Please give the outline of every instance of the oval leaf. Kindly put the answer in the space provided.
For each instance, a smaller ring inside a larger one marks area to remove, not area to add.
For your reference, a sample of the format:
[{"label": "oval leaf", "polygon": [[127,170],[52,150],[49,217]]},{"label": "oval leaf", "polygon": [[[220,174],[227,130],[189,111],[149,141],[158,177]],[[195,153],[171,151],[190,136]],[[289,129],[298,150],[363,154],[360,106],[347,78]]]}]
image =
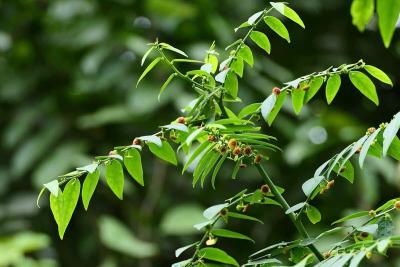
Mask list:
[{"label": "oval leaf", "polygon": [[289,43],[290,43],[290,38],[289,33],[287,29],[283,23],[278,19],[275,17],[270,16],[266,16],[264,19],[265,23],[275,32]]},{"label": "oval leaf", "polygon": [[124,164],[128,172],[140,185],[144,186],[143,172],[141,158],[140,154],[136,149],[132,148],[127,151],[124,156]]},{"label": "oval leaf", "polygon": [[379,105],[379,101],[376,90],[375,86],[368,76],[361,72],[357,71],[352,71],[349,73],[349,77],[354,86],[365,96],[377,105]]},{"label": "oval leaf", "polygon": [[108,184],[110,188],[118,198],[122,200],[123,198],[124,178],[123,169],[121,163],[117,160],[111,160],[110,162],[106,163],[105,168],[106,177],[107,183]]},{"label": "oval leaf", "polygon": [[97,169],[92,173],[88,173],[83,184],[82,191],[82,200],[85,210],[87,210],[89,205],[89,203],[95,190],[99,180],[100,175],[100,171]]},{"label": "oval leaf", "polygon": [[332,102],[336,95],[339,90],[341,83],[341,79],[339,75],[337,74],[330,76],[327,82],[326,89],[326,96],[328,104],[329,104]]}]

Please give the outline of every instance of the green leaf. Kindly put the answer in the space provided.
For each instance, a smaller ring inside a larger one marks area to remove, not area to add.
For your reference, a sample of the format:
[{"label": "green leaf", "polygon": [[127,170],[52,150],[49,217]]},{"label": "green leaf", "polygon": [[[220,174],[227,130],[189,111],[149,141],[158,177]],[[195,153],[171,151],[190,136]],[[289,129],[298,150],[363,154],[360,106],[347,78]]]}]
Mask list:
[{"label": "green leaf", "polygon": [[250,115],[251,115],[260,109],[261,103],[253,103],[251,104],[246,106],[239,112],[238,117],[238,118],[242,119]]},{"label": "green leaf", "polygon": [[273,93],[271,94],[270,94],[268,98],[265,99],[261,105],[261,114],[265,121],[267,121],[270,114],[270,113],[274,107],[277,99],[277,96]]},{"label": "green leaf", "polygon": [[304,100],[306,104],[307,103],[314,97],[321,87],[324,81],[325,80],[321,77],[316,77],[312,79],[309,85],[311,85],[310,86],[306,92]]},{"label": "green leaf", "polygon": [[208,53],[207,57],[205,62],[210,64],[212,65],[211,72],[211,73],[215,73],[217,71],[218,67],[218,57],[216,55]]},{"label": "green leaf", "polygon": [[252,241],[254,244],[254,240],[247,236],[237,232],[225,229],[213,229],[211,232],[211,234],[215,236],[229,238],[247,240]]},{"label": "green leaf", "polygon": [[176,53],[182,55],[186,57],[188,57],[188,55],[184,52],[181,50],[170,45],[166,43],[160,43],[161,46],[166,49]]},{"label": "green leaf", "polygon": [[303,106],[304,102],[305,91],[301,89],[293,89],[292,92],[292,103],[293,109],[296,114],[298,114],[300,113]]},{"label": "green leaf", "polygon": [[233,218],[246,220],[258,222],[262,224],[265,224],[262,221],[257,218],[247,215],[239,213],[233,212],[228,212],[228,216]]},{"label": "green leaf", "polygon": [[307,204],[306,202],[303,202],[299,203],[291,207],[285,211],[285,214],[289,214],[301,209],[302,208]]},{"label": "green leaf", "polygon": [[220,249],[214,248],[208,247],[210,248],[202,248],[199,252],[198,254],[200,258],[202,258],[214,261],[231,265],[238,267],[240,267],[239,266],[238,262],[224,251]]},{"label": "green leaf", "polygon": [[184,173],[194,160],[204,151],[206,151],[203,153],[207,153],[208,150],[212,149],[212,148],[214,145],[206,141],[206,142],[201,143],[193,152],[188,159],[185,164],[183,168],[182,173]]},{"label": "green leaf", "polygon": [[362,147],[360,152],[359,161],[360,168],[364,167],[363,166],[364,161],[367,155],[368,151],[370,147],[377,137],[381,129],[382,128],[379,128],[367,138]]},{"label": "green leaf", "polygon": [[163,140],[162,142],[162,146],[160,147],[152,143],[149,143],[148,145],[151,152],[156,156],[161,159],[174,165],[177,165],[177,161],[176,157],[175,152],[171,146],[167,141]]},{"label": "green leaf", "polygon": [[354,86],[365,96],[373,102],[378,106],[379,105],[379,101],[376,90],[375,86],[368,76],[361,72],[357,71],[351,71],[349,74],[350,79]]},{"label": "green leaf", "polygon": [[123,169],[121,163],[117,160],[113,159],[105,164],[105,169],[107,184],[108,184],[110,188],[118,198],[122,200],[123,198],[124,178]]},{"label": "green leaf", "polygon": [[229,71],[226,76],[225,80],[224,85],[225,88],[227,93],[234,98],[236,98],[238,94],[238,79],[236,75],[233,71]]},{"label": "green leaf", "polygon": [[249,17],[247,21],[248,25],[253,25],[261,16],[264,12],[265,11],[260,11],[256,13]]},{"label": "green leaf", "polygon": [[393,86],[393,84],[391,80],[386,73],[381,70],[378,68],[374,66],[370,65],[365,65],[364,68],[368,73],[377,79],[383,82],[384,83],[388,84],[392,86]]},{"label": "green leaf", "polygon": [[88,173],[84,181],[82,189],[82,200],[85,210],[87,210],[91,199],[98,183],[100,175],[100,171],[97,169],[92,173]]},{"label": "green leaf", "polygon": [[333,222],[332,225],[340,223],[357,218],[364,217],[369,215],[369,211],[360,211],[362,212],[357,212],[344,217],[340,219]]},{"label": "green leaf", "polygon": [[[128,172],[140,185],[144,186],[144,182],[142,165],[140,153],[136,149],[132,148],[128,150],[127,150],[124,156],[124,164]],[[151,144],[157,147],[159,147],[153,144]]]},{"label": "green leaf", "polygon": [[271,2],[269,3],[280,13],[286,17],[293,21],[299,25],[303,28],[305,28],[305,26],[303,22],[299,16],[294,10],[287,6],[283,3],[279,3]]},{"label": "green leaf", "polygon": [[244,65],[244,63],[243,58],[239,57],[235,58],[237,59],[232,60],[232,62],[230,66],[233,71],[240,77],[243,77]]},{"label": "green leaf", "polygon": [[147,50],[145,54],[143,56],[141,62],[141,66],[143,66],[146,59],[149,55],[154,49],[156,47],[152,46],[151,48]]},{"label": "green leaf", "polygon": [[190,133],[188,137],[187,136],[185,143],[186,141],[186,145],[190,146],[194,140],[196,140],[203,132],[204,134],[204,130],[203,128],[199,128]]},{"label": "green leaf", "polygon": [[333,170],[339,175],[343,177],[349,181],[351,183],[355,182],[354,181],[354,168],[350,161],[347,161],[343,164],[340,165],[342,166],[336,165]]},{"label": "green leaf", "polygon": [[162,59],[161,57],[158,57],[152,61],[143,72],[139,78],[137,82],[136,87],[137,87],[141,80],[156,66]]},{"label": "green leaf", "polygon": [[79,199],[80,189],[80,182],[76,179],[72,179],[66,185],[63,192],[61,190],[56,198],[52,193],[50,196],[50,207],[53,214],[55,220],[58,226],[58,230],[60,239],[63,239],[64,234],[67,227],[71,219],[76,206]]},{"label": "green leaf", "polygon": [[240,48],[238,53],[238,57],[242,58],[244,61],[252,67],[254,63],[254,60],[253,55],[251,50],[247,45],[243,44],[241,48]]},{"label": "green leaf", "polygon": [[173,79],[176,75],[176,73],[174,73],[170,75],[164,83],[160,89],[158,96],[158,100],[159,102],[162,94],[165,90],[169,84]]},{"label": "green leaf", "polygon": [[307,197],[311,195],[313,191],[317,188],[324,178],[324,176],[317,176],[311,178],[302,184],[302,189],[304,193]]},{"label": "green leaf", "polygon": [[201,182],[201,186],[202,188],[204,187],[204,183],[208,175],[221,156],[220,153],[218,153],[212,152],[212,156],[208,159],[206,164],[204,167],[200,177]]},{"label": "green leaf", "polygon": [[143,141],[152,143],[160,147],[162,146],[162,143],[160,137],[159,137],[155,135],[151,135],[147,136],[143,136],[138,138],[138,139]]},{"label": "green leaf", "polygon": [[56,198],[58,195],[59,189],[59,185],[58,180],[54,180],[50,182],[43,185],[43,186],[49,190],[51,194],[53,194]]},{"label": "green leaf", "polygon": [[326,96],[328,104],[329,104],[332,102],[336,95],[339,90],[341,83],[341,79],[339,75],[337,74],[330,76],[327,82],[326,89]]},{"label": "green leaf", "polygon": [[290,43],[290,38],[289,33],[287,29],[283,23],[278,19],[274,17],[270,16],[266,16],[264,19],[265,23],[275,32],[289,43]]},{"label": "green leaf", "polygon": [[282,91],[278,96],[274,107],[271,111],[268,117],[268,121],[267,119],[268,125],[270,125],[270,127],[281,109],[286,99],[287,93],[287,91]]},{"label": "green leaf", "polygon": [[400,128],[400,112],[398,112],[386,127],[383,133],[383,154],[385,157],[390,147],[392,142]]},{"label": "green leaf", "polygon": [[390,45],[395,29],[397,21],[399,17],[400,9],[400,1],[396,0],[377,0],[377,7],[378,21],[380,32],[385,46],[387,49]]},{"label": "green leaf", "polygon": [[321,214],[317,208],[311,205],[307,205],[306,212],[308,218],[311,223],[314,224],[318,223],[321,219]]},{"label": "green leaf", "polygon": [[361,250],[363,251],[360,251],[354,256],[350,262],[349,267],[357,267],[365,256],[367,252],[366,250]]},{"label": "green leaf", "polygon": [[221,157],[215,167],[212,174],[211,183],[214,190],[215,188],[215,183],[216,177],[219,171],[219,170],[226,159],[228,155],[228,153],[227,153]]},{"label": "green leaf", "polygon": [[270,42],[268,38],[264,33],[257,31],[253,31],[250,35],[250,37],[258,46],[264,50],[269,54],[270,54],[271,50],[271,46]]},{"label": "green leaf", "polygon": [[360,32],[364,31],[366,25],[368,24],[372,17],[374,13],[374,0],[353,0],[350,11],[351,13],[353,26],[354,25],[357,27]]}]

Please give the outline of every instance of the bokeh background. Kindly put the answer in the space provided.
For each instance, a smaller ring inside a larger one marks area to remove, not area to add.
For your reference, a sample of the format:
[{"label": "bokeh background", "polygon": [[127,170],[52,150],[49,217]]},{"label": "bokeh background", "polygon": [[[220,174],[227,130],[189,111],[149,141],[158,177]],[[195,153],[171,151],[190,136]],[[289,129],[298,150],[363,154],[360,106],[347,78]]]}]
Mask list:
[{"label": "bokeh background", "polygon": [[[146,188],[140,188],[132,181],[126,183],[125,198],[119,202],[103,184],[99,186],[88,211],[79,203],[63,241],[59,240],[56,227],[45,196],[40,209],[36,207],[36,198],[41,185],[68,171],[91,162],[92,156],[105,154],[116,145],[130,144],[134,137],[155,132],[158,125],[166,124],[180,115],[180,110],[193,96],[188,85],[176,80],[158,102],[157,95],[162,82],[169,76],[168,68],[158,68],[136,89],[135,84],[141,71],[140,59],[147,48],[145,44],[158,38],[184,50],[193,58],[201,59],[211,42],[215,40],[219,51],[241,35],[232,29],[264,6],[264,1],[214,0],[111,0],[105,1],[83,0],[7,0],[0,3],[0,266],[136,266],[140,267],[169,266],[175,261],[174,250],[199,238],[199,234],[191,225],[203,221],[201,214],[205,207],[221,202],[245,187],[253,190],[262,185],[256,172],[244,171],[238,180],[228,179],[231,168],[228,164],[224,175],[220,175],[216,192],[209,187],[192,189],[190,175],[186,175],[144,153]],[[277,183],[288,188],[285,194],[292,204],[304,199],[300,187],[320,164],[364,133],[366,128],[388,120],[399,110],[400,98],[399,80],[400,40],[398,32],[390,48],[384,48],[374,19],[363,35],[351,24],[350,1],[312,0],[290,2],[305,21],[306,31],[286,20],[293,42],[288,44],[271,33],[272,53],[269,57],[256,47],[254,71],[247,69],[238,94],[247,103],[260,102],[269,94],[272,87],[302,75],[336,65],[355,62],[360,58],[385,70],[396,84],[393,89],[377,82],[381,105],[377,107],[363,97],[344,79],[341,91],[330,107],[325,104],[323,90],[296,118],[289,104],[285,106],[272,127],[264,129],[279,138],[278,143],[286,152],[272,154],[266,166]],[[357,170],[354,186],[339,178],[333,190],[314,203],[323,213],[322,223],[310,228],[313,234],[326,229],[333,220],[352,210],[372,208],[390,198],[398,196],[400,185],[400,164],[388,159],[378,160],[369,157],[364,171]],[[265,220],[265,225],[231,223],[230,227],[252,236],[257,244],[240,241],[218,241],[220,245],[243,262],[251,252],[277,242],[296,238],[296,233],[277,207],[260,207],[248,212]],[[379,266],[397,266],[395,256],[386,264],[379,257],[372,262]],[[237,110],[241,105],[231,107]]]}]

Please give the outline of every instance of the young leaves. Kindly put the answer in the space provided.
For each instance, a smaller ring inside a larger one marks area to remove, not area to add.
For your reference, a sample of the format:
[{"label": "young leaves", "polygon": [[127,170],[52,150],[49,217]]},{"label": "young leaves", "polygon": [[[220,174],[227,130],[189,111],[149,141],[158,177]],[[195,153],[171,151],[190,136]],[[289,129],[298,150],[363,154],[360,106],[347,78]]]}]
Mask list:
[{"label": "young leaves", "polygon": [[258,46],[264,50],[269,54],[270,54],[271,50],[271,46],[270,42],[268,38],[264,33],[257,31],[253,31],[250,35],[250,37]]},{"label": "young leaves", "polygon": [[67,227],[72,216],[78,201],[80,192],[80,183],[78,179],[73,179],[68,182],[63,191],[60,190],[57,197],[50,193],[50,207],[53,214],[55,220],[58,226],[58,230],[60,239],[63,239],[64,234]]},{"label": "young leaves", "polygon": [[292,9],[283,3],[280,3],[270,2],[271,6],[277,10],[280,13],[286,17],[293,21],[299,25],[303,28],[305,28],[305,26],[303,22],[297,13]]},{"label": "young leaves", "polygon": [[254,63],[254,60],[253,55],[251,50],[247,45],[243,44],[238,53],[238,56],[241,58],[252,67]]},{"label": "young leaves", "polygon": [[152,61],[146,68],[141,75],[138,80],[136,86],[137,87],[141,80],[156,66],[162,59],[161,57],[158,57]]},{"label": "young leaves", "polygon": [[140,153],[136,150],[136,149],[132,148],[125,153],[124,158],[124,164],[128,172],[140,185],[144,186],[143,172]]},{"label": "young leaves", "polygon": [[303,106],[304,102],[305,91],[300,88],[294,88],[292,92],[292,103],[293,109],[296,114],[299,114]]},{"label": "young leaves", "polygon": [[246,240],[250,241],[254,243],[254,240],[247,236],[240,233],[225,229],[213,229],[211,232],[212,235],[220,237],[229,238]]},{"label": "young leaves", "polygon": [[396,0],[377,0],[377,6],[378,22],[380,31],[385,47],[388,48],[389,46],[395,30],[396,23],[399,17],[400,9],[400,1]]},{"label": "young leaves", "polygon": [[175,152],[171,146],[167,141],[163,140],[161,146],[158,146],[152,143],[149,143],[148,145],[150,150],[153,154],[159,158],[176,166],[177,165],[177,161],[176,157]]},{"label": "young leaves", "polygon": [[159,102],[162,94],[168,86],[171,81],[172,81],[175,76],[176,78],[176,73],[174,73],[170,75],[164,83],[160,89],[158,96],[158,100]]},{"label": "young leaves", "polygon": [[287,41],[289,44],[290,42],[290,38],[289,33],[287,29],[283,23],[278,19],[276,17],[270,16],[266,16],[264,19],[265,23],[276,33],[281,37]]},{"label": "young leaves", "polygon": [[233,71],[229,71],[226,76],[224,84],[226,91],[232,98],[236,98],[238,94],[238,79],[236,75]]},{"label": "young leaves", "polygon": [[376,90],[375,86],[368,76],[361,72],[357,71],[352,71],[349,73],[349,77],[354,86],[365,96],[373,102],[378,106],[379,105],[379,101]]},{"label": "young leaves", "polygon": [[82,191],[82,200],[85,210],[87,210],[89,205],[89,203],[95,190],[99,180],[100,174],[100,172],[97,168],[94,172],[90,173],[88,173],[83,184]]},{"label": "young leaves", "polygon": [[269,126],[270,124],[270,127],[281,109],[286,99],[287,93],[287,91],[282,91],[278,96],[275,105],[271,111],[269,115],[267,121]]},{"label": "young leaves", "polygon": [[388,75],[378,68],[374,66],[370,65],[365,65],[364,68],[369,74],[382,82],[390,85],[393,86],[393,84],[391,80],[388,76]]},{"label": "young leaves", "polygon": [[42,185],[49,190],[51,194],[52,194],[56,197],[58,196],[59,190],[59,184],[58,180],[54,180],[48,183]]},{"label": "young leaves", "polygon": [[315,79],[314,77],[310,83],[310,86],[308,90],[307,90],[304,98],[304,102],[307,103],[314,97],[321,87],[324,82],[324,81],[323,77],[316,77]]},{"label": "young leaves", "polygon": [[374,0],[353,0],[350,11],[351,13],[353,26],[354,25],[357,27],[360,32],[364,31],[365,27],[371,19],[373,15],[374,11]]},{"label": "young leaves", "polygon": [[336,95],[340,87],[341,83],[341,79],[339,75],[337,74],[330,76],[327,82],[326,89],[326,96],[328,104],[329,104],[332,102]]},{"label": "young leaves", "polygon": [[314,224],[318,223],[321,219],[321,214],[317,208],[313,206],[308,204],[306,209],[306,213],[308,218],[312,224]]},{"label": "young leaves", "polygon": [[239,266],[238,262],[224,251],[220,249],[208,247],[209,248],[202,248],[199,252],[198,254],[200,258],[202,258],[214,261],[231,265],[238,267],[240,267]]},{"label": "young leaves", "polygon": [[124,178],[123,169],[121,164],[118,160],[114,159],[113,159],[105,164],[106,181],[110,188],[118,198],[122,200],[123,198]]}]

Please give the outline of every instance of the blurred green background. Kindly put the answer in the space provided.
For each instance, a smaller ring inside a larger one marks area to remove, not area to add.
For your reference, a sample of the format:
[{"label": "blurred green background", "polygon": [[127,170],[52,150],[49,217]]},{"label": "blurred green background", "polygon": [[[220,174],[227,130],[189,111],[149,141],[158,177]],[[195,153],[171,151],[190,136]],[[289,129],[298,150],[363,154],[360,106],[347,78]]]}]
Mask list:
[{"label": "blurred green background", "polygon": [[[168,68],[159,68],[136,89],[134,85],[141,71],[140,59],[147,48],[145,44],[158,38],[184,50],[193,58],[202,59],[211,42],[215,40],[219,51],[241,35],[232,29],[264,6],[265,1],[213,0],[111,0],[105,1],[83,0],[9,0],[0,2],[0,266],[136,266],[140,267],[169,266],[175,261],[174,250],[199,238],[199,234],[191,225],[203,221],[201,213],[205,207],[222,201],[245,187],[253,190],[261,185],[260,178],[251,170],[243,172],[238,180],[229,180],[230,165],[219,179],[216,192],[209,187],[192,190],[190,177],[144,153],[146,188],[140,188],[132,181],[126,184],[124,201],[118,201],[107,187],[99,186],[89,210],[85,212],[80,202],[63,241],[58,239],[56,226],[44,196],[40,210],[36,206],[36,198],[41,185],[68,171],[91,162],[93,156],[107,153],[113,146],[129,144],[134,137],[155,132],[158,125],[166,124],[180,115],[180,109],[192,99],[190,88],[183,82],[175,81],[158,102],[157,95],[162,82],[169,76]],[[247,69],[239,93],[245,104],[263,101],[273,87],[302,75],[336,65],[355,62],[360,58],[385,70],[396,84],[392,90],[383,84],[378,85],[381,104],[378,108],[363,98],[345,79],[339,95],[328,110],[322,89],[317,99],[307,106],[297,118],[288,104],[271,127],[266,132],[277,136],[284,153],[271,154],[271,159],[266,165],[277,184],[288,188],[285,194],[292,204],[304,199],[300,187],[320,164],[364,133],[366,128],[389,120],[400,108],[399,80],[400,40],[397,33],[390,49],[384,49],[374,20],[363,35],[351,24],[350,1],[312,0],[290,2],[306,23],[306,31],[287,21],[292,41],[290,45],[271,34],[272,56],[267,56],[257,48],[255,71]],[[333,220],[353,209],[369,209],[389,198],[396,197],[400,188],[400,165],[388,159],[378,160],[369,157],[364,172],[357,170],[355,185],[350,185],[339,179],[331,192],[321,197],[314,203],[324,214],[322,222],[310,228],[313,234],[326,229]],[[248,223],[233,223],[229,226],[255,238],[256,244],[240,241],[218,242],[243,263],[248,254],[269,244],[295,238],[296,234],[288,221],[277,207],[260,207],[248,212],[265,220],[265,226]],[[376,266],[385,266],[378,257]]]}]

